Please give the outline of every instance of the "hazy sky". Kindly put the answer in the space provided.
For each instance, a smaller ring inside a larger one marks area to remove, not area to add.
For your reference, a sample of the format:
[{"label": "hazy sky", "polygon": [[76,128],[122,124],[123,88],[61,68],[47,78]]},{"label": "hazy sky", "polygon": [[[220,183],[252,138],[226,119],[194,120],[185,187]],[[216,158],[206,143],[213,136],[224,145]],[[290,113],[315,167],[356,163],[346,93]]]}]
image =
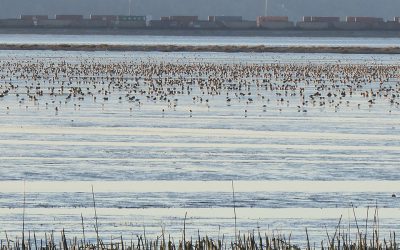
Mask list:
[{"label": "hazy sky", "polygon": [[[305,15],[338,16],[354,15],[363,16],[377,16],[391,18],[394,16],[400,16],[400,0],[269,0],[269,15],[288,15],[292,20],[296,20]],[[255,19],[256,16],[264,14],[265,4],[265,0],[132,0],[132,6],[133,14],[138,15],[151,15],[156,18],[163,15],[198,15],[203,18],[209,15],[239,15],[243,16],[247,19]],[[124,15],[129,13],[129,0],[0,0],[0,16],[10,18],[16,17],[22,13],[27,14],[79,14],[88,15],[92,13],[99,14],[117,14]]]}]

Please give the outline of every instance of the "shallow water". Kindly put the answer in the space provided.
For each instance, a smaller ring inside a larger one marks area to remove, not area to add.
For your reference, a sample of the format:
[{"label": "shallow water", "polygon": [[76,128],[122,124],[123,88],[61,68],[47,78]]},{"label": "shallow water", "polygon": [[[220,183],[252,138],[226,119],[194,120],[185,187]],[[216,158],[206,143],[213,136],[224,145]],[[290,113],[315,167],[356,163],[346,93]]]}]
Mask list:
[{"label": "shallow water", "polygon": [[[67,236],[81,235],[81,212],[84,218],[88,236],[94,238],[91,187],[95,190],[100,224],[99,231],[105,237],[123,235],[127,239],[146,230],[146,235],[160,235],[162,226],[175,237],[180,237],[185,213],[188,212],[187,226],[189,234],[197,237],[197,229],[214,237],[233,237],[233,205],[230,180],[235,180],[238,226],[241,231],[259,229],[263,231],[274,230],[287,234],[292,233],[292,239],[304,244],[306,226],[311,236],[311,240],[318,242],[326,237],[325,226],[333,232],[341,214],[353,227],[352,232],[356,232],[350,204],[356,206],[357,216],[365,219],[367,207],[379,206],[381,233],[388,235],[388,230],[398,230],[400,200],[391,195],[400,192],[399,156],[400,152],[400,109],[391,106],[384,100],[378,100],[374,106],[363,105],[359,109],[356,104],[366,102],[357,95],[348,98],[350,104],[337,110],[331,107],[309,107],[307,113],[299,112],[296,103],[287,106],[270,102],[264,110],[262,100],[254,94],[252,103],[236,102],[227,105],[223,96],[209,96],[209,105],[194,103],[191,96],[179,96],[179,106],[169,110],[165,103],[148,100],[142,96],[142,105],[119,100],[120,92],[115,91],[107,101],[78,100],[62,103],[58,112],[54,111],[54,104],[64,100],[65,96],[42,96],[38,102],[26,100],[20,104],[15,93],[0,99],[0,222],[0,226],[13,236],[21,233],[24,181],[27,201],[26,230],[35,230],[39,236],[52,230],[58,231],[65,227]],[[103,52],[0,51],[0,59],[23,63],[33,59],[46,64],[53,62],[99,63],[140,61],[186,63],[265,63],[398,65],[400,56],[394,55],[266,54]],[[15,78],[13,82],[22,86],[25,82]],[[393,79],[389,84],[395,84],[400,79]],[[9,81],[1,79],[0,86]]]},{"label": "shallow water", "polygon": [[0,34],[0,41],[4,44],[93,44],[133,45],[159,45],[163,44],[188,45],[239,45],[250,46],[259,45],[282,46],[354,46],[381,47],[394,47],[400,45],[400,38],[368,38],[362,37],[358,38],[344,37],[255,37],[242,37],[238,36],[232,37],[226,36],[222,37],[206,36],[182,36],[178,39],[174,36],[151,36],[141,35],[137,36],[117,35],[52,35],[4,34]]}]

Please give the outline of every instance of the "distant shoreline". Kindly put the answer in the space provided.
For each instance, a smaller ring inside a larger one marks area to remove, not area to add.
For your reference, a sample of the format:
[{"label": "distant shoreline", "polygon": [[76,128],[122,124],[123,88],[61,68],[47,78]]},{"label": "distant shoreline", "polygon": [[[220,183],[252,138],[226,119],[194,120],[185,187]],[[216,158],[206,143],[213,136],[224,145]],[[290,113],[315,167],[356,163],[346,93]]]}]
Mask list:
[{"label": "distant shoreline", "polygon": [[264,45],[256,46],[224,45],[198,45],[194,46],[188,45],[122,45],[100,44],[96,45],[90,44],[38,44],[0,44],[0,50],[41,50],[64,51],[145,51],[149,52],[153,51],[158,52],[218,52],[235,53],[239,52],[260,53],[270,52],[277,53],[330,53],[353,54],[400,54],[400,46],[396,47],[371,47],[349,46],[262,46]]},{"label": "distant shoreline", "polygon": [[235,29],[156,29],[152,28],[124,29],[101,29],[103,28],[86,29],[66,28],[68,29],[44,28],[0,28],[0,34],[38,34],[44,35],[48,34],[67,35],[137,35],[160,36],[211,36],[264,37],[352,37],[356,38],[360,37],[379,38],[400,38],[400,31],[380,30],[298,30],[285,30]]}]

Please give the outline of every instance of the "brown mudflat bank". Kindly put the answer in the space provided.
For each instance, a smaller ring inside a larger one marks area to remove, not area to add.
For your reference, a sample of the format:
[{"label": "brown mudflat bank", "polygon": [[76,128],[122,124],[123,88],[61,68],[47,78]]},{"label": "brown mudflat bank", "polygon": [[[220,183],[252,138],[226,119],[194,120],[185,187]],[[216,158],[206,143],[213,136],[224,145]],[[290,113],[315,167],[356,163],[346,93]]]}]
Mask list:
[{"label": "brown mudflat bank", "polygon": [[194,46],[190,45],[121,45],[99,44],[97,45],[85,44],[8,44],[0,44],[0,50],[49,50],[72,51],[148,51],[171,52],[229,52],[227,53],[244,52],[261,53],[265,52],[282,53],[332,53],[355,54],[400,54],[400,46],[396,47],[381,47],[333,46],[255,46],[225,45],[198,45]]}]

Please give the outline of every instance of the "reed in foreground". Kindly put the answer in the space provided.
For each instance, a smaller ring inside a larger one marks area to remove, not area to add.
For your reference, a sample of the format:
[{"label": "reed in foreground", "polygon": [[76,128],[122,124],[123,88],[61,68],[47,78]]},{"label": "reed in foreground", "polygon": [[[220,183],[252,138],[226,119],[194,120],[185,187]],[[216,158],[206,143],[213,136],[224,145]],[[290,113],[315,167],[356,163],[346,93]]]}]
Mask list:
[{"label": "reed in foreground", "polygon": [[389,239],[380,239],[379,234],[379,229],[371,227],[372,238],[368,238],[366,233],[357,232],[355,238],[351,238],[349,234],[344,233],[344,229],[337,228],[333,235],[326,233],[327,237],[319,243],[312,242],[311,244],[307,229],[305,229],[305,242],[302,248],[296,245],[291,242],[291,234],[288,238],[283,235],[274,235],[270,236],[257,232],[253,232],[242,234],[239,232],[237,236],[231,240],[227,240],[223,235],[221,239],[213,239],[207,236],[201,236],[199,232],[197,236],[187,236],[183,230],[182,238],[176,241],[170,235],[166,235],[165,232],[153,239],[149,239],[144,235],[135,237],[127,241],[121,236],[112,238],[106,242],[99,238],[91,241],[85,238],[84,233],[82,238],[75,237],[71,238],[67,238],[64,230],[61,231],[60,237],[55,235],[55,233],[46,234],[44,239],[37,239],[35,233],[28,232],[26,237],[9,239],[6,232],[6,240],[1,240],[0,250],[54,250],[58,249],[63,250],[94,249],[121,250],[193,250],[197,249],[214,250],[223,250],[227,249],[244,250],[269,250],[322,249],[334,250],[369,249],[373,250],[386,249],[399,249],[396,239],[396,233],[390,233]]}]

